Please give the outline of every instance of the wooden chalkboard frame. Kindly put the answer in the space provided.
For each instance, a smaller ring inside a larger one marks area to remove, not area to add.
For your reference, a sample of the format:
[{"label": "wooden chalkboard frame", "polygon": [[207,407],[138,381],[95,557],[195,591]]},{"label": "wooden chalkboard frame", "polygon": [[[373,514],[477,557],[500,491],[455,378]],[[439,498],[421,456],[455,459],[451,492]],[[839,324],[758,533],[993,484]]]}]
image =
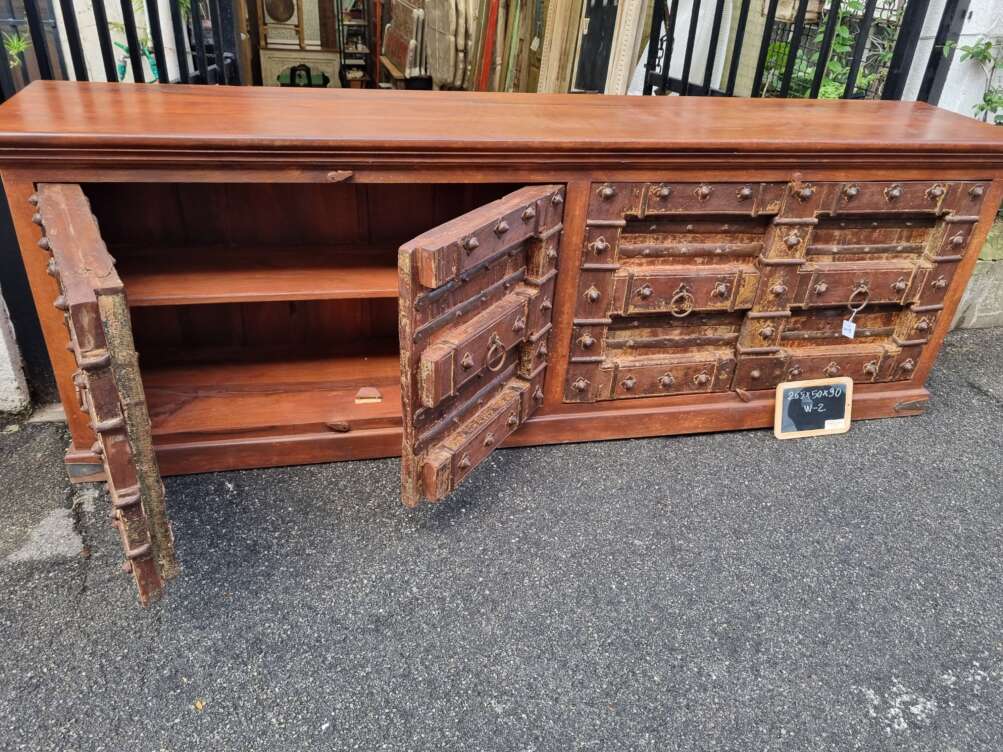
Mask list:
[{"label": "wooden chalkboard frame", "polygon": [[[830,378],[784,382],[777,385],[775,395],[774,432],[777,439],[789,439],[846,433],[850,428],[852,417],[853,385],[853,379],[848,377]],[[783,396],[785,391],[807,387],[823,387],[837,384],[842,385],[846,388],[845,407],[842,423],[839,427],[815,429],[800,431],[782,432],[782,424],[784,400]]]}]

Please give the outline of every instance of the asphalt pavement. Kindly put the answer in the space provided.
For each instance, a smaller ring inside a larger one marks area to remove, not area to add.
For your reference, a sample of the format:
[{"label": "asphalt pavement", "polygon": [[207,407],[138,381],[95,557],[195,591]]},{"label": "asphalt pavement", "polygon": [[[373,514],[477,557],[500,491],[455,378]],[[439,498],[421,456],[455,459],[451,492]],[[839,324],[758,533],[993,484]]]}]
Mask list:
[{"label": "asphalt pavement", "polygon": [[163,601],[145,610],[137,605],[99,486],[70,487],[60,464],[66,429],[58,424],[8,424],[0,433],[0,750],[409,750],[910,750],[946,752],[1003,749],[1003,329],[953,333],[929,383],[934,399],[923,417],[857,422],[846,435],[782,442],[762,431],[498,451],[448,502],[409,511],[398,502],[398,462],[391,460],[168,478],[166,486],[183,571]]}]

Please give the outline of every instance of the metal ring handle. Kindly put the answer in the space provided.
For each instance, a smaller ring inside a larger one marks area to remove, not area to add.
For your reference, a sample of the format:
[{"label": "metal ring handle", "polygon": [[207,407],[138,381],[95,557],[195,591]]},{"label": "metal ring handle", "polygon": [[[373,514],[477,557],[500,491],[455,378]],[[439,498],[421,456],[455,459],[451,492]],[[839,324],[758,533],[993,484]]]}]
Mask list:
[{"label": "metal ring handle", "polygon": [[[496,372],[500,370],[504,364],[506,351],[503,342],[497,333],[493,333],[489,341],[489,347],[485,359],[485,364],[489,371]],[[497,365],[492,366],[491,361],[497,357]]]},{"label": "metal ring handle", "polygon": [[687,316],[694,310],[695,300],[691,293],[684,289],[679,289],[671,299],[669,305],[669,311],[673,316],[681,318]]},{"label": "metal ring handle", "polygon": [[[859,284],[850,294],[847,305],[850,311],[856,313],[862,310],[869,302],[869,287],[865,284]],[[854,299],[861,294],[864,296],[861,300],[858,305],[854,305]]]}]

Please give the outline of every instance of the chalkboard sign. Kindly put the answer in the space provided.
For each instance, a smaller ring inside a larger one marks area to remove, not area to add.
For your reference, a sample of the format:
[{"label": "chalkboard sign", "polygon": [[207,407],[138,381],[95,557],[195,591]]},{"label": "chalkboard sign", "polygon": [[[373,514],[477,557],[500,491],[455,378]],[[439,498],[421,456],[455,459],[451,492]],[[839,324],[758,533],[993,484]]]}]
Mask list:
[{"label": "chalkboard sign", "polygon": [[831,434],[845,433],[850,428],[853,386],[852,378],[843,377],[826,379],[785,382],[777,386],[774,430],[777,438],[784,439]]}]

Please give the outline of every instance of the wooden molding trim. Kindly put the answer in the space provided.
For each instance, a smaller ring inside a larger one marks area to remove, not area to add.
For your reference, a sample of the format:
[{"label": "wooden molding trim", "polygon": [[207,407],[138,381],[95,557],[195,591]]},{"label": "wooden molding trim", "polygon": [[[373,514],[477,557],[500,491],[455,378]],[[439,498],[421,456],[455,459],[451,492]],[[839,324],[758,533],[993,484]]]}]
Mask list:
[{"label": "wooden molding trim", "polygon": [[634,57],[638,44],[638,37],[642,28],[648,4],[646,0],[621,0],[619,5],[607,75],[605,94],[626,94],[633,71]]}]

